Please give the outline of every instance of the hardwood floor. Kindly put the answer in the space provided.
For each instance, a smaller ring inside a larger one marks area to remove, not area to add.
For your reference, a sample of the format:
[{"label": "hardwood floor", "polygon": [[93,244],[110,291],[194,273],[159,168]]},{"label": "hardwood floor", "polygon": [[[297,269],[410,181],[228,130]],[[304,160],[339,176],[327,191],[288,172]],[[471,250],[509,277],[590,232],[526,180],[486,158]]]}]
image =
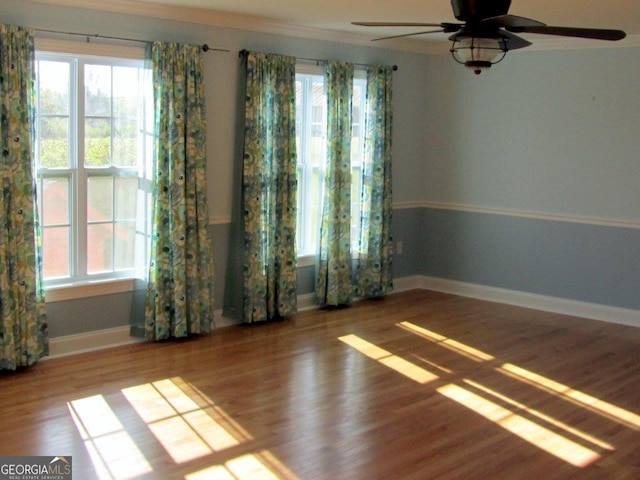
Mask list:
[{"label": "hardwood floor", "polygon": [[111,479],[365,479],[640,479],[640,329],[586,320],[425,291],[413,291],[359,303],[347,309],[303,312],[293,319],[261,325],[228,327],[196,339],[130,346],[46,361],[24,372],[0,374],[0,455],[72,455],[74,480]]}]

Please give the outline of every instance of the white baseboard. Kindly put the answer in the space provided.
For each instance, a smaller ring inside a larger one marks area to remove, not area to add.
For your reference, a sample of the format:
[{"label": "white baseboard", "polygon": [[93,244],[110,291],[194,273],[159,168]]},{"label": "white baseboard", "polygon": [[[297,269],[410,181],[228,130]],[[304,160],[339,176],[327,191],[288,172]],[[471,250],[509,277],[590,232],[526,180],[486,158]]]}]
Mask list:
[{"label": "white baseboard", "polygon": [[399,279],[398,283],[406,289],[416,288],[436,291],[489,301],[517,306],[566,315],[636,327],[640,327],[640,311],[604,305],[566,299],[468,283],[426,276],[416,276]]},{"label": "white baseboard", "polygon": [[[146,340],[140,338],[130,336],[130,326],[122,326],[113,328],[53,338],[50,339],[49,344],[50,355],[44,359],[57,358],[109,348],[142,342]],[[231,317],[224,316],[221,310],[217,310],[214,314],[216,328],[222,328],[241,324],[241,322]],[[317,307],[314,294],[306,294],[298,297],[298,311],[310,310]]]},{"label": "white baseboard", "polygon": [[[394,279],[394,293],[417,289],[432,290],[472,298],[590,319],[631,326],[640,327],[640,311],[528,293],[432,277],[418,275]],[[145,340],[130,336],[130,326],[109,329],[55,338],[50,339],[50,358],[55,358],[140,342]],[[298,296],[298,310],[302,311],[317,308],[314,293]],[[222,311],[215,311],[215,327],[220,328],[240,324],[237,320],[222,315]]]},{"label": "white baseboard", "polygon": [[49,348],[50,354],[46,359],[56,358],[108,348],[141,342],[145,340],[130,335],[130,326],[125,326],[53,338],[49,342]]},{"label": "white baseboard", "polygon": [[297,301],[297,305],[298,311],[302,311],[314,309],[318,307],[315,294],[311,293],[312,294],[307,294],[298,296]]},{"label": "white baseboard", "polygon": [[240,324],[241,322],[232,317],[226,316],[223,315],[222,310],[217,310],[219,311],[214,312],[215,328],[222,328],[226,327]]},{"label": "white baseboard", "polygon": [[[131,327],[127,326],[118,327],[59,337],[51,338],[49,342],[49,356],[44,359],[58,358],[83,353],[109,348],[126,345],[144,342],[145,339],[137,337],[132,337],[130,333]],[[233,325],[237,323],[235,320],[223,316],[221,310],[214,311],[214,319],[217,328]]]},{"label": "white baseboard", "polygon": [[400,293],[406,291],[418,289],[426,289],[423,285],[423,281],[424,277],[419,275],[406,277],[396,278],[393,279],[393,293]]}]

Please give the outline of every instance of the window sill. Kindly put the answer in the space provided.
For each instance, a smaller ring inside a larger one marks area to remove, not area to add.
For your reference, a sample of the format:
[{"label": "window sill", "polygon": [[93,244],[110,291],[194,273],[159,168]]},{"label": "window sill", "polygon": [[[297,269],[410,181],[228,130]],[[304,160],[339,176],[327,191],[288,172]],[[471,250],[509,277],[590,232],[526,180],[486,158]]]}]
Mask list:
[{"label": "window sill", "polygon": [[[316,266],[316,255],[310,254],[312,255],[301,255],[297,257],[297,268],[303,267]],[[361,254],[355,251],[351,252],[352,257],[352,261],[358,260]]]},{"label": "window sill", "polygon": [[314,255],[302,255],[297,257],[297,266],[298,268],[303,267],[314,266],[316,261],[316,256]]},{"label": "window sill", "polygon": [[71,284],[49,287],[45,289],[45,301],[48,303],[78,299],[106,295],[131,292],[134,288],[134,278],[128,278],[126,279],[120,279],[78,284]]}]

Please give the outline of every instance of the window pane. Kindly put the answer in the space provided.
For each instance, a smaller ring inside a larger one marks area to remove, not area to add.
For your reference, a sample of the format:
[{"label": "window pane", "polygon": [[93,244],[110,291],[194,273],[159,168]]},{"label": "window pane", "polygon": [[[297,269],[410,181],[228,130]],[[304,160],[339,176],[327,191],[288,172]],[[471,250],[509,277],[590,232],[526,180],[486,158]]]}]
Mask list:
[{"label": "window pane", "polygon": [[88,178],[87,193],[87,221],[92,222],[109,221],[113,220],[113,178],[109,176],[93,176]]},{"label": "window pane", "polygon": [[130,221],[126,222],[116,222],[115,229],[115,269],[118,270],[132,269],[135,265],[134,257],[135,251],[135,245],[136,225],[135,221]]},{"label": "window pane", "polygon": [[40,117],[38,124],[38,139],[39,151],[38,159],[39,167],[46,168],[68,168],[70,164],[69,161],[69,117]]},{"label": "window pane", "polygon": [[93,274],[105,272],[109,272],[113,270],[113,223],[106,224],[92,224],[87,226],[87,269],[89,274]]},{"label": "window pane", "polygon": [[363,153],[361,150],[364,144],[362,137],[361,127],[360,124],[353,124],[352,130],[351,149],[351,162],[352,166],[356,166],[361,164]]},{"label": "window pane", "polygon": [[326,106],[326,96],[324,90],[324,80],[314,81],[312,88],[312,100],[311,98],[312,106],[312,121],[320,123],[325,121],[323,113]]},{"label": "window pane", "polygon": [[135,177],[119,177],[115,179],[115,218],[119,220],[123,220],[127,219],[131,220],[136,218],[137,195],[138,185],[138,179]]},{"label": "window pane", "polygon": [[361,123],[361,109],[360,107],[363,100],[364,100],[361,95],[362,91],[362,86],[360,85],[358,80],[356,80],[357,84],[354,84],[353,92],[352,107],[352,115],[354,123]]},{"label": "window pane", "polygon": [[366,92],[366,80],[357,78],[354,82],[354,95],[352,107],[352,113],[354,120],[352,131],[351,148],[352,182],[351,194],[352,198],[351,213],[351,233],[352,251],[357,251],[359,247],[360,222],[362,195],[362,167],[364,159],[365,114]]},{"label": "window pane", "polygon": [[311,194],[310,200],[307,206],[308,211],[309,225],[306,227],[311,229],[309,247],[315,251],[318,244],[319,227],[321,222],[321,212],[323,201],[322,197],[324,180],[322,172],[319,168],[314,168],[312,173]]},{"label": "window pane", "polygon": [[113,72],[113,115],[117,117],[123,117],[133,119],[137,117],[138,113],[139,98],[140,70],[136,68],[126,67],[114,67]]},{"label": "window pane", "polygon": [[141,169],[143,174],[142,176],[146,179],[151,179],[153,175],[153,162],[152,160],[154,148],[154,142],[155,142],[153,134],[147,132],[144,137],[144,150],[146,155],[143,168]]},{"label": "window pane", "polygon": [[85,67],[85,115],[90,116],[111,116],[111,67],[102,65],[93,65],[87,64]]},{"label": "window pane", "polygon": [[[301,114],[303,107],[303,82],[297,79],[295,83],[296,87],[296,122],[295,126],[296,136],[296,151],[298,152],[297,159],[299,165],[303,160],[303,155],[299,154],[302,152],[301,136],[302,128],[302,114]],[[297,174],[300,176],[300,173]],[[299,197],[298,200],[299,203]]]},{"label": "window pane", "polygon": [[106,167],[111,165],[111,119],[104,119],[90,118],[85,120],[85,166],[92,167]]},{"label": "window pane", "polygon": [[134,119],[122,118],[116,117],[114,121],[113,156],[113,165],[124,167],[137,165],[138,147],[137,148],[138,130],[137,121]]},{"label": "window pane", "polygon": [[70,109],[69,105],[70,93],[70,64],[66,62],[44,61],[37,62],[38,88],[39,90],[38,115],[68,115]]},{"label": "window pane", "polygon": [[43,178],[42,184],[42,226],[61,225],[69,224],[69,207],[70,189],[68,177],[59,177],[54,178]]},{"label": "window pane", "polygon": [[351,234],[352,250],[357,250],[359,243],[360,227],[360,223],[362,187],[362,180],[360,168],[354,168],[352,171],[352,183],[351,194],[352,198],[351,211],[352,216],[351,219]]},{"label": "window pane", "polygon": [[43,228],[43,275],[45,280],[54,278],[67,277],[70,275],[69,251],[70,247],[70,227],[55,227],[51,228]]},{"label": "window pane", "polygon": [[137,144],[138,136],[138,113],[141,103],[139,96],[140,78],[142,71],[136,68],[126,67],[113,67],[113,114],[114,118],[113,159],[113,165],[120,166],[135,166],[137,162],[138,148]]},{"label": "window pane", "polygon": [[311,149],[309,161],[315,166],[322,166],[325,164],[326,150],[326,100],[326,96],[324,90],[324,81],[315,80],[312,85],[312,98],[306,100],[311,102]]}]

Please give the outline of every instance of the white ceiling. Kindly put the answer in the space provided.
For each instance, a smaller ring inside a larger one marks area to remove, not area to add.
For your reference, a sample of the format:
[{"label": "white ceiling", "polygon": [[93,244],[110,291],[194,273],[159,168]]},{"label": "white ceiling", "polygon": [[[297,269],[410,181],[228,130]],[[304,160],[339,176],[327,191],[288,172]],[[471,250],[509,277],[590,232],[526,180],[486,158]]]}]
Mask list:
[{"label": "white ceiling", "polygon": [[[123,12],[131,9],[132,5],[141,5],[152,17],[157,14],[145,4],[152,3],[165,13],[173,11],[178,18],[188,18],[205,23],[226,23],[233,27],[283,32],[318,38],[359,40],[365,42],[377,37],[418,31],[420,29],[398,28],[392,29],[351,26],[352,21],[456,22],[449,0],[278,0],[89,0],[30,0],[37,2],[71,5]],[[512,0],[509,13],[534,19],[555,26],[562,26],[623,29],[629,37],[623,43],[640,43],[640,0]],[[429,45],[446,42],[447,34],[432,34],[409,38],[412,42],[387,40],[376,42],[377,46],[399,47],[412,45],[417,50]],[[536,44],[572,41],[542,35],[522,35]],[[610,42],[587,40],[589,45],[599,46]]]}]

